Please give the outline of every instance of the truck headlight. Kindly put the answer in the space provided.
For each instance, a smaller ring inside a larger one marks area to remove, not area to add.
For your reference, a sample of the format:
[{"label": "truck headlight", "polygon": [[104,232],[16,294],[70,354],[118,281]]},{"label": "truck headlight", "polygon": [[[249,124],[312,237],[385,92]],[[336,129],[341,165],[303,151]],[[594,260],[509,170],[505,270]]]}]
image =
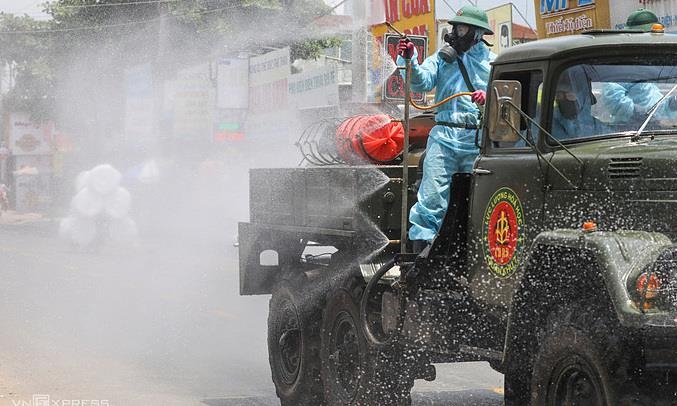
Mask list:
[{"label": "truck headlight", "polygon": [[657,298],[660,292],[661,287],[662,283],[657,274],[652,272],[650,273],[644,272],[637,278],[636,283],[636,289],[638,294],[640,298],[643,297],[647,300],[652,300]]}]

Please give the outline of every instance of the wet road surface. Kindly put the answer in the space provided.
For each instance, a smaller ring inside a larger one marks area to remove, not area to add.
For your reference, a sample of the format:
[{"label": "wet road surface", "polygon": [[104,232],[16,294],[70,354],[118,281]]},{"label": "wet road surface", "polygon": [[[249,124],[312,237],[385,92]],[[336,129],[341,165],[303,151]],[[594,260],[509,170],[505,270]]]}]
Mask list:
[{"label": "wet road surface", "polygon": [[[193,227],[144,235],[136,247],[110,245],[97,252],[80,252],[57,240],[57,223],[6,227],[0,226],[0,264],[3,280],[0,286],[0,386],[0,405],[30,404],[36,394],[59,400],[91,400],[90,406],[125,405],[201,405],[220,406],[277,405],[268,367],[266,343],[266,324],[268,296],[242,297],[238,295],[237,252],[231,245],[235,235],[235,223],[207,234],[208,220],[197,219]],[[437,380],[433,382],[416,381],[414,405],[439,405],[490,406],[502,404],[502,376],[491,370],[486,363],[439,366]]]}]

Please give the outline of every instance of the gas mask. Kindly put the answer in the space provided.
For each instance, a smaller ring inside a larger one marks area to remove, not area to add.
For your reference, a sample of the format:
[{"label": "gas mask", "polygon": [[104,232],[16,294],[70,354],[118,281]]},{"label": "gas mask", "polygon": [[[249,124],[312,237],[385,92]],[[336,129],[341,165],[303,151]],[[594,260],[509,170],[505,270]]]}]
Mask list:
[{"label": "gas mask", "polygon": [[567,119],[575,119],[579,112],[581,108],[577,95],[570,87],[570,85],[562,86],[558,86],[556,93],[556,98],[557,106],[562,116]]},{"label": "gas mask", "polygon": [[445,35],[443,40],[446,42],[455,50],[457,54],[461,55],[469,50],[477,42],[476,35],[476,28],[472,26],[464,24],[458,24],[453,26],[452,32]]},{"label": "gas mask", "polygon": [[577,100],[571,100],[563,99],[557,101],[558,108],[563,117],[567,119],[576,119],[577,115],[580,110],[580,106]]},{"label": "gas mask", "polygon": [[457,51],[451,46],[447,44],[446,43],[438,52],[439,56],[446,62],[448,63],[452,63],[457,59],[458,55]]}]

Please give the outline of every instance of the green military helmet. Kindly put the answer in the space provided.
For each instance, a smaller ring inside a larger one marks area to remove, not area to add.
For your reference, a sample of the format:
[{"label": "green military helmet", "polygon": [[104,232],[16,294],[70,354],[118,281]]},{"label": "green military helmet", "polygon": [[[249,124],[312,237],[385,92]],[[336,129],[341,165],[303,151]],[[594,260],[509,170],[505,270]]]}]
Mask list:
[{"label": "green military helmet", "polygon": [[457,11],[456,15],[449,20],[449,24],[465,24],[477,27],[483,29],[489,36],[494,34],[488,23],[488,17],[485,11],[473,6],[464,6]]},{"label": "green military helmet", "polygon": [[625,26],[625,29],[632,30],[650,31],[655,23],[659,23],[658,18],[655,13],[649,10],[645,9],[638,9],[630,14],[627,19]]}]

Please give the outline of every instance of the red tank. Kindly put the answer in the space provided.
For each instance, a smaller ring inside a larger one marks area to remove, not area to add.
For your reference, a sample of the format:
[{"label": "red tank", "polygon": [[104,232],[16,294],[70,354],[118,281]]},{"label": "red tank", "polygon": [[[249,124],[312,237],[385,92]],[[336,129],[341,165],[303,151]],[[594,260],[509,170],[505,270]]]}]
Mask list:
[{"label": "red tank", "polygon": [[[360,115],[347,118],[338,127],[336,131],[336,143],[339,156],[342,160],[348,163],[353,163],[364,161],[375,163],[386,163],[394,160],[402,153],[404,141],[404,129],[402,123],[387,115]],[[425,146],[428,134],[434,123],[432,115],[422,115],[410,119],[410,143],[414,145]]]}]

